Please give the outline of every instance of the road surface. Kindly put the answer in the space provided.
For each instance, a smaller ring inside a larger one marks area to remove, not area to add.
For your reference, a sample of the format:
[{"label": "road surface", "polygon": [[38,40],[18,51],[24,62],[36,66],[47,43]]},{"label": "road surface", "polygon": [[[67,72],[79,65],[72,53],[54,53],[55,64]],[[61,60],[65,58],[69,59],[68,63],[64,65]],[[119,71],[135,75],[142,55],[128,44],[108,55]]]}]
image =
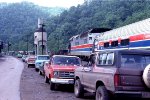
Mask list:
[{"label": "road surface", "polygon": [[51,91],[50,89],[50,85],[44,82],[44,76],[39,75],[39,73],[34,70],[36,69],[32,68],[27,68],[27,67],[26,63],[22,74],[21,81],[20,89],[21,95],[21,100],[95,100],[92,98],[94,97],[90,95],[92,94],[85,94],[89,96],[85,96],[83,99],[79,99],[74,96],[73,89],[73,84],[72,86],[66,85],[65,86],[63,85],[58,88],[57,91]]},{"label": "road surface", "polygon": [[[20,60],[16,59],[18,58],[8,57],[0,57],[0,100],[94,100],[94,96],[91,94],[86,93],[84,98],[80,99],[75,97],[73,91],[73,86],[65,86],[63,85],[58,88],[57,91],[51,91],[50,88],[49,84],[46,84],[44,81],[44,77],[40,75],[36,72],[34,68],[27,68],[27,65]],[[126,100],[132,100],[130,99],[123,99]],[[117,99],[120,100],[124,100],[122,99]],[[140,98],[139,100],[141,100]]]},{"label": "road surface", "polygon": [[20,100],[20,92],[19,92],[21,74],[24,67],[23,63],[17,59],[12,57],[0,57],[0,100]]}]

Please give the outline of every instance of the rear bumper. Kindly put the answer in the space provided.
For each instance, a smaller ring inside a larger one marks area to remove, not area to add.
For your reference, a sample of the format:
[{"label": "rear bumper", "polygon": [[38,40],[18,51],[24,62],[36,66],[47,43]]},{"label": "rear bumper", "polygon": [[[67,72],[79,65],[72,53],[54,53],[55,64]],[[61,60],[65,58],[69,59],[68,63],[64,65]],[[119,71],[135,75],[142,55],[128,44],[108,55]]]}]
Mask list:
[{"label": "rear bumper", "polygon": [[35,64],[35,68],[39,69],[40,66],[39,66]]},{"label": "rear bumper", "polygon": [[74,79],[63,79],[51,78],[51,82],[53,83],[64,84],[74,84]]},{"label": "rear bumper", "polygon": [[35,63],[26,63],[29,65],[35,65]]},{"label": "rear bumper", "polygon": [[138,92],[124,91],[116,91],[115,94],[115,96],[119,97],[117,96],[122,97],[131,97],[144,98],[150,98],[150,91],[148,92]]}]

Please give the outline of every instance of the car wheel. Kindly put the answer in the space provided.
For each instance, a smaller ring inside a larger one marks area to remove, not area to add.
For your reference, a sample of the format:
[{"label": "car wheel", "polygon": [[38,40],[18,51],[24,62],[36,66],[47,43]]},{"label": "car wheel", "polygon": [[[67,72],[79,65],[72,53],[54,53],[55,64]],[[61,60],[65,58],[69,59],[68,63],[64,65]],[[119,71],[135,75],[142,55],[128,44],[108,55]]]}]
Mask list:
[{"label": "car wheel", "polygon": [[55,86],[56,84],[51,82],[50,80],[50,90],[55,90]]},{"label": "car wheel", "polygon": [[42,73],[39,69],[39,75],[42,75]]},{"label": "car wheel", "polygon": [[49,83],[49,80],[47,76],[45,74],[45,83]]},{"label": "car wheel", "polygon": [[40,70],[37,68],[35,68],[35,71],[38,72]]},{"label": "car wheel", "polygon": [[149,89],[150,87],[150,64],[146,66],[143,72],[143,78],[144,82]]},{"label": "car wheel", "polygon": [[80,98],[84,96],[84,89],[80,81],[80,79],[76,79],[78,80],[75,80],[74,89],[74,93],[77,98]]},{"label": "car wheel", "polygon": [[106,86],[99,86],[96,91],[96,100],[109,100],[109,96],[108,92],[105,87]]}]

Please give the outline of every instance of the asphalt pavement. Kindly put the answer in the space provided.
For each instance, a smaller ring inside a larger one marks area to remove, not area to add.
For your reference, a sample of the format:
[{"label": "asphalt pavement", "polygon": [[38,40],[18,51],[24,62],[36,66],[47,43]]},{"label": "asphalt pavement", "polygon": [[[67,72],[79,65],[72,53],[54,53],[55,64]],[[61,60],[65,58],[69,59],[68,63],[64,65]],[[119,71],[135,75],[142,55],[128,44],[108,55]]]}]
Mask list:
[{"label": "asphalt pavement", "polygon": [[27,64],[24,63],[25,66],[21,77],[21,83],[20,88],[21,96],[21,100],[94,100],[93,96],[91,95],[93,94],[85,94],[85,97],[81,99],[77,98],[74,96],[73,85],[60,85],[57,89],[56,91],[51,91],[50,89],[50,85],[44,82],[44,76],[39,75],[39,73],[34,70],[36,69],[32,68],[27,68]]},{"label": "asphalt pavement", "polygon": [[[60,85],[58,89],[55,91],[51,91],[50,89],[50,85],[44,82],[44,77],[40,75],[36,72],[34,68],[27,68],[27,64],[24,63],[19,59],[13,57],[7,56],[3,57],[0,57],[0,100],[94,100],[94,96],[92,94],[86,93],[84,98],[80,99],[75,97],[73,91],[73,86],[64,85]],[[131,98],[133,99],[123,99],[126,100],[130,100],[134,99],[135,100],[135,98]],[[120,100],[124,100],[122,99],[117,99]],[[140,98],[139,100],[141,100]]]},{"label": "asphalt pavement", "polygon": [[22,71],[24,67],[23,63],[17,59],[12,57],[6,56],[8,57],[0,57],[0,100],[20,100],[20,80]]}]

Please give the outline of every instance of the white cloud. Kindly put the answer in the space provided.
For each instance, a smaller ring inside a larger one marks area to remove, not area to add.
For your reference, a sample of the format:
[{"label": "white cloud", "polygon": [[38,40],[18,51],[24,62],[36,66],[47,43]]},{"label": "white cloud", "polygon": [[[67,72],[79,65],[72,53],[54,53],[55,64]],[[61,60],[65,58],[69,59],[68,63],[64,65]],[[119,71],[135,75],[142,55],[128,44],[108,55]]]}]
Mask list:
[{"label": "white cloud", "polygon": [[64,7],[77,6],[79,4],[81,4],[85,1],[83,0],[0,0],[0,2],[10,2],[8,3],[16,2],[27,1],[32,2],[41,6],[54,7],[59,6],[60,7]]}]

